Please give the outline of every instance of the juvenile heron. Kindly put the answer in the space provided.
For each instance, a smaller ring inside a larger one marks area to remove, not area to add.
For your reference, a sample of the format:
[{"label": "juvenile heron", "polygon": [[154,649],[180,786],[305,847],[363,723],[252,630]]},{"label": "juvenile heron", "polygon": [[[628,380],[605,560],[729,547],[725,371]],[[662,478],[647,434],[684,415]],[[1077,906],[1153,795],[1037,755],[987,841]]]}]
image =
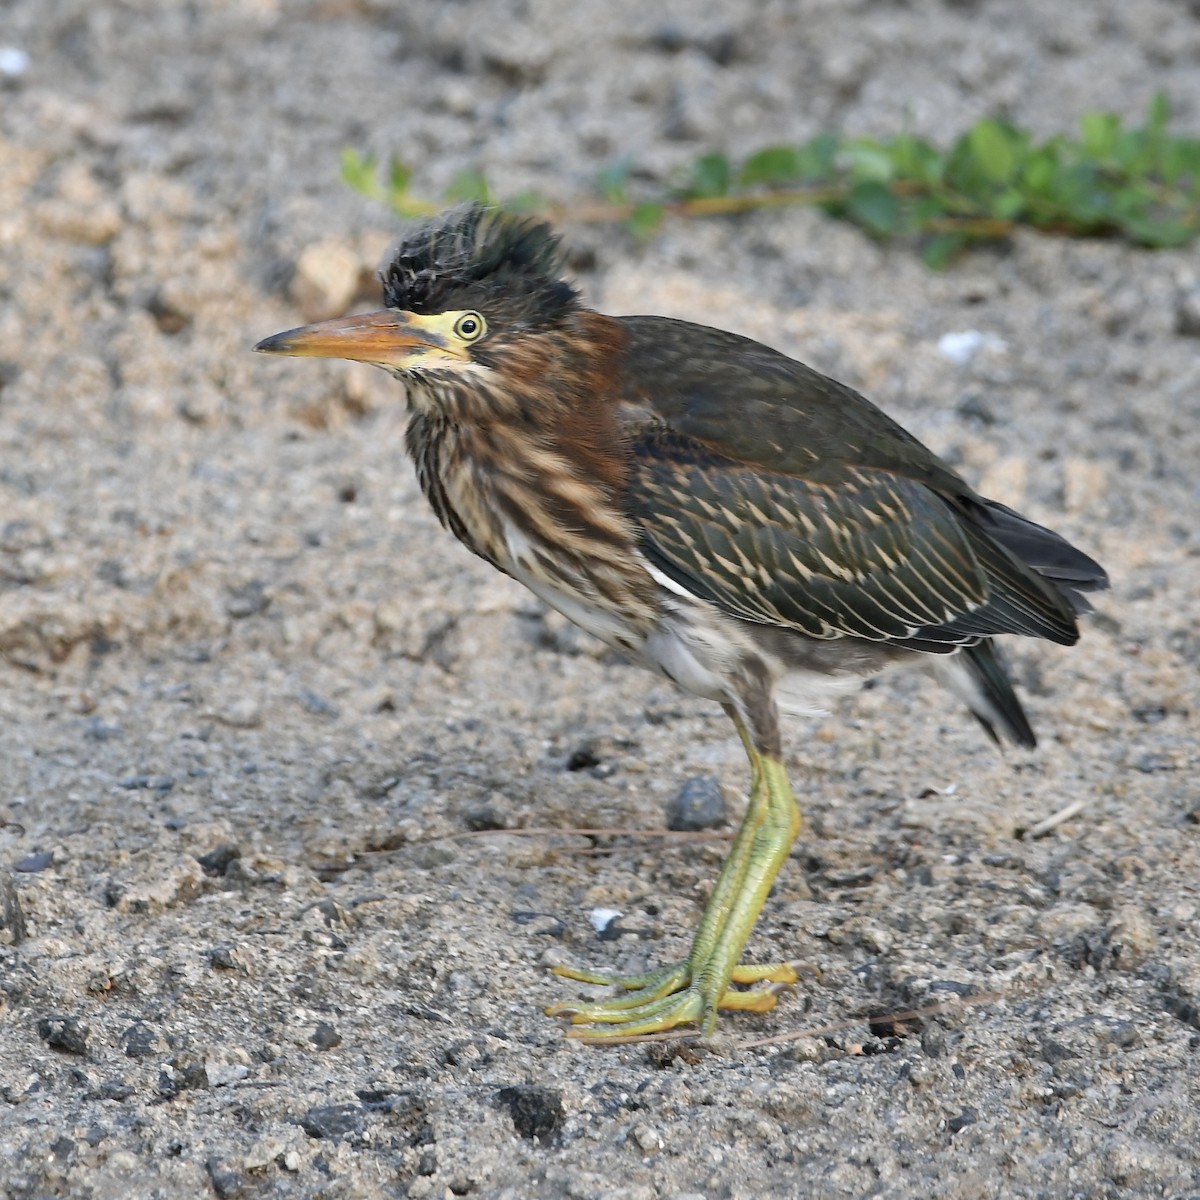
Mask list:
[{"label": "juvenile heron", "polygon": [[704,326],[656,316],[610,317],[589,309],[566,279],[560,241],[544,223],[476,205],[446,213],[402,243],[381,273],[386,308],[286,331],[258,343],[259,352],[356,360],[378,365],[405,382],[409,409],[406,445],[435,514],[466,546],[590,633],[691,693],[722,704],[745,746],[751,773],[749,806],[684,962],[632,978],[558,967],[570,979],[619,986],[627,994],[589,1006],[553,1006],[592,1037],[642,1034],[692,1022],[711,1035],[720,1008],[767,1011],[794,973],[789,964],[742,965],[742,949],[802,823],[781,757],[780,712],[818,712],[831,697],[892,666],[924,665],[958,694],[991,737],[1033,747],[1034,734],[993,647],[992,636],[1012,633],[1073,645],[1086,592],[1107,586],[1104,569],[1057,534],[972,490],[950,467],[857,392],[755,341]]}]

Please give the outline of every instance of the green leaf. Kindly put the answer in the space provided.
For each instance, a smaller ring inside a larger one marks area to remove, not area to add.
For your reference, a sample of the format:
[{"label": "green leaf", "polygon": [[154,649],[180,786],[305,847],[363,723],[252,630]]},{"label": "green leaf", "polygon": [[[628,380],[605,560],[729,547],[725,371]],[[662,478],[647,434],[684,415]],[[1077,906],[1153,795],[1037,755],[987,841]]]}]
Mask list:
[{"label": "green leaf", "polygon": [[837,135],[830,132],[823,132],[816,135],[801,146],[802,174],[805,178],[820,180],[827,178],[834,171],[837,155],[841,147],[841,142]]},{"label": "green leaf", "polygon": [[1013,177],[1017,168],[1019,156],[1019,141],[1013,128],[996,120],[985,118],[976,122],[968,132],[967,143],[972,157],[980,172],[992,183],[1007,184]]},{"label": "green leaf", "polygon": [[724,196],[728,194],[732,180],[732,171],[729,161],[723,154],[711,153],[700,157],[693,165],[691,178],[688,188],[688,195],[698,198],[708,198]]},{"label": "green leaf", "polygon": [[940,180],[944,167],[944,159],[930,143],[906,131],[892,140],[890,151],[896,177],[926,183],[934,183]]},{"label": "green leaf", "polygon": [[515,213],[525,213],[532,214],[544,211],[548,207],[545,197],[531,188],[524,191],[505,198],[502,203],[505,210]]},{"label": "green leaf", "polygon": [[460,203],[476,201],[487,203],[492,199],[490,188],[482,171],[477,168],[466,168],[456,174],[445,194],[445,199],[452,203]]},{"label": "green leaf", "polygon": [[1032,152],[1023,164],[1021,177],[1027,190],[1034,192],[1047,192],[1051,190],[1058,171],[1059,162],[1056,145],[1047,144]]},{"label": "green leaf", "polygon": [[1159,90],[1150,102],[1147,118],[1147,128],[1155,132],[1160,132],[1164,129],[1170,118],[1171,112],[1169,97],[1164,90]]},{"label": "green leaf", "polygon": [[626,221],[626,225],[632,234],[640,240],[645,240],[658,230],[664,217],[664,206],[660,203],[644,202],[636,205]]},{"label": "green leaf", "polygon": [[1182,184],[1190,177],[1190,194],[1200,199],[1200,140],[1187,138],[1172,138],[1163,148],[1161,159],[1161,169],[1164,180],[1171,185]]},{"label": "green leaf", "polygon": [[1139,217],[1131,217],[1122,222],[1122,228],[1136,242],[1152,248],[1162,248],[1183,246],[1194,240],[1200,232],[1200,228],[1195,221],[1189,222],[1185,220],[1150,220]]},{"label": "green leaf", "polygon": [[962,233],[944,232],[935,235],[922,243],[921,250],[921,258],[930,269],[941,270],[948,266],[967,244],[967,238]]},{"label": "green leaf", "polygon": [[341,157],[341,177],[351,188],[364,195],[373,196],[379,191],[376,175],[377,167],[376,159],[369,155],[364,156],[354,149],[343,149]]},{"label": "green leaf", "polygon": [[989,206],[991,215],[1006,220],[1016,220],[1024,210],[1026,205],[1025,195],[1018,189],[1010,187],[993,198]]},{"label": "green leaf", "polygon": [[628,184],[632,168],[629,158],[623,158],[603,168],[596,177],[596,188],[608,203],[616,205],[626,203]]},{"label": "green leaf", "polygon": [[850,167],[852,176],[856,182],[869,182],[886,183],[893,178],[894,172],[892,159],[886,148],[876,142],[861,139],[849,144],[847,148],[850,159]]},{"label": "green leaf", "polygon": [[890,236],[896,232],[900,224],[901,208],[896,196],[882,183],[877,181],[865,181],[855,185],[848,198],[847,211],[851,218],[875,235],[882,237]]},{"label": "green leaf", "polygon": [[757,151],[746,159],[738,174],[738,182],[743,186],[749,187],[757,185],[779,186],[797,182],[804,177],[804,155],[800,148],[788,146],[770,146]]},{"label": "green leaf", "polygon": [[1121,129],[1121,120],[1116,114],[1102,112],[1088,112],[1081,117],[1081,126],[1083,137],[1083,146],[1088,155],[1098,160],[1107,160],[1111,158],[1117,145],[1118,135]]},{"label": "green leaf", "polygon": [[408,191],[412,171],[398,159],[394,158],[389,161],[388,176],[388,187],[392,198],[405,195]]}]

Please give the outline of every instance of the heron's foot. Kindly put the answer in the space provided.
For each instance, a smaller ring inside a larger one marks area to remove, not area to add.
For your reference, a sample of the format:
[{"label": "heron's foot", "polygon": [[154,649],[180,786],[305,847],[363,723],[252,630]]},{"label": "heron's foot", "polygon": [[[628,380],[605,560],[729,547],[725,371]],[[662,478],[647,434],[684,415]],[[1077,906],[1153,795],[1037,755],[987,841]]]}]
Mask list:
[{"label": "heron's foot", "polygon": [[[641,975],[628,977],[564,967],[553,968],[555,974],[578,981],[623,988],[630,994],[592,1005],[555,1004],[546,1009],[547,1014],[567,1017],[575,1026],[601,1026],[605,1028],[570,1030],[568,1036],[597,1040],[620,1038],[664,1031],[685,1024],[700,1024],[706,1035],[714,1031],[718,1009],[765,1012],[773,1008],[783,987],[795,983],[798,977],[792,963],[735,966],[728,980],[709,980],[687,962]],[[730,989],[729,983],[766,985],[744,990]]]}]

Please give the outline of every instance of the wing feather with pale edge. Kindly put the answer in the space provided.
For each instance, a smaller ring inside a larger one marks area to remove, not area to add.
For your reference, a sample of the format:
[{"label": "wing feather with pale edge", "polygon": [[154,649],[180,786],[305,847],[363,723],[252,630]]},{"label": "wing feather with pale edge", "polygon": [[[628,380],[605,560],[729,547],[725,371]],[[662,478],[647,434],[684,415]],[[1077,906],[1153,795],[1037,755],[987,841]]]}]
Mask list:
[{"label": "wing feather with pale edge", "polygon": [[1074,621],[1066,604],[1049,586],[966,522],[945,500],[922,484],[875,469],[850,468],[838,486],[721,460],[679,437],[643,437],[636,445],[627,493],[630,513],[641,529],[643,552],[655,567],[688,591],[750,621],[788,626],[817,639],[849,637],[912,643],[915,648],[948,650],[996,633],[1020,633],[1063,641],[1074,640]]}]

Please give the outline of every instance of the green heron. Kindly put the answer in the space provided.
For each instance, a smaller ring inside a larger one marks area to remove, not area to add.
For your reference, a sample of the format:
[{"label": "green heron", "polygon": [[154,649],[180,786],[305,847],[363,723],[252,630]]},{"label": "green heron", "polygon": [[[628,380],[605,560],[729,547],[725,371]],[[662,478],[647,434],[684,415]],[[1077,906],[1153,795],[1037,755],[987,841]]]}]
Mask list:
[{"label": "green heron", "polygon": [[1078,639],[1076,617],[1090,608],[1081,593],[1107,586],[1104,569],[1057,534],[972,490],[950,467],[856,391],[760,343],[716,329],[656,316],[608,317],[588,308],[566,278],[560,241],[544,223],[477,205],[448,212],[402,242],[380,274],[386,308],[282,332],[254,347],[268,353],[350,359],[379,365],[405,383],[409,410],[406,443],[422,488],[441,523],[473,551],[590,633],[689,692],[723,705],[744,744],[751,770],[750,803],[684,962],[632,978],[559,967],[569,979],[624,988],[618,998],[586,1006],[552,1006],[593,1037],[637,1035],[694,1022],[711,1035],[721,1008],[766,1012],[795,973],[790,964],[742,965],[741,952],[802,823],[781,756],[780,712],[813,713],[835,695],[894,665],[923,664],[960,697],[991,737],[1033,747],[1034,734],[993,647],[993,635],[1013,633],[1070,645]]}]

